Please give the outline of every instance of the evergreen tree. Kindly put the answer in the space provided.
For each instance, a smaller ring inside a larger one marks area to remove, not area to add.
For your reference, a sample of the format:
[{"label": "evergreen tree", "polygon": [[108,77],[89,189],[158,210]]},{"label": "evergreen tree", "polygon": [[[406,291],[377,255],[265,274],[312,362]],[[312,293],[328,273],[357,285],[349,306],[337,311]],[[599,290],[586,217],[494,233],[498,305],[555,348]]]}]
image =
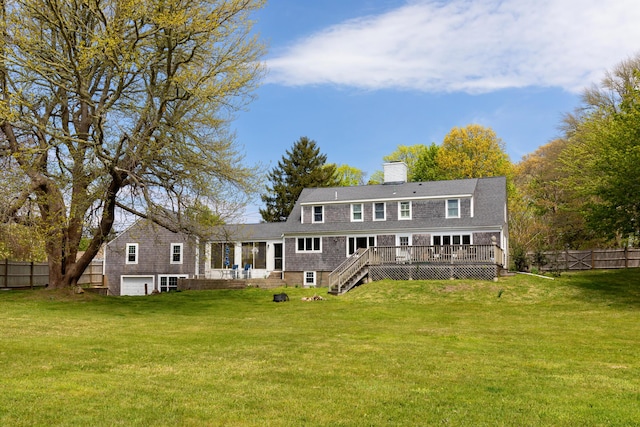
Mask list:
[{"label": "evergreen tree", "polygon": [[306,137],[301,137],[286,154],[268,174],[268,178],[271,184],[266,186],[266,193],[260,196],[266,207],[259,210],[264,222],[277,222],[286,221],[297,199],[304,188],[330,187],[339,185],[335,164],[326,164],[326,155],[321,154],[316,142]]}]

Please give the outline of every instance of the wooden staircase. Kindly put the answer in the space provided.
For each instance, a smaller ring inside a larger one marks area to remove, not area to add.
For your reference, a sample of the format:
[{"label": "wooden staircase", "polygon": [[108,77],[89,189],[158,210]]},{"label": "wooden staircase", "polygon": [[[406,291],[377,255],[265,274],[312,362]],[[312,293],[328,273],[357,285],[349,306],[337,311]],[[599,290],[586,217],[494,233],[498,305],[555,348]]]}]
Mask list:
[{"label": "wooden staircase", "polygon": [[365,249],[360,248],[352,256],[348,258],[329,275],[329,294],[338,295],[345,293],[360,283],[360,281],[368,275],[369,271],[369,266],[372,260],[373,252],[371,248]]}]

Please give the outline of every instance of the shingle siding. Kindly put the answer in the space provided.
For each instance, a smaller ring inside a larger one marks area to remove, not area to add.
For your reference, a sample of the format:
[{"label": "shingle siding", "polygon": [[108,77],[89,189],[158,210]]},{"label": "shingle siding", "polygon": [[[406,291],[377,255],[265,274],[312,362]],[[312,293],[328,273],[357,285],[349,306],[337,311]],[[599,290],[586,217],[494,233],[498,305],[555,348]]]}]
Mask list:
[{"label": "shingle siding", "polygon": [[386,234],[388,235],[378,235],[376,241],[377,239],[377,245],[381,247],[385,247],[394,246],[396,245],[395,236],[396,235],[390,235]]},{"label": "shingle siding", "polygon": [[[106,262],[105,269],[106,280],[111,293],[120,295],[120,276],[125,275],[152,275],[156,277],[160,274],[186,274],[193,278],[195,273],[196,247],[194,239],[180,233],[174,233],[162,227],[150,224],[144,221],[139,221],[126,230],[106,246],[105,253]],[[138,259],[136,264],[127,264],[125,260],[127,244],[131,243],[138,244]],[[182,243],[182,264],[171,264],[171,247],[172,243]]]},{"label": "shingle siding", "polygon": [[489,245],[493,243],[492,238],[492,237],[496,237],[496,242],[499,243],[500,241],[500,237],[499,233],[493,232],[487,232],[485,233],[473,233],[473,244],[478,245]]},{"label": "shingle siding", "polygon": [[413,234],[412,237],[412,245],[417,246],[428,246],[432,243],[430,243],[431,238],[430,234]]},{"label": "shingle siding", "polygon": [[297,252],[297,238],[285,238],[285,249],[286,271],[331,271],[346,259],[346,239],[343,235],[339,237],[322,237],[321,247],[322,253],[310,252],[312,253]]}]

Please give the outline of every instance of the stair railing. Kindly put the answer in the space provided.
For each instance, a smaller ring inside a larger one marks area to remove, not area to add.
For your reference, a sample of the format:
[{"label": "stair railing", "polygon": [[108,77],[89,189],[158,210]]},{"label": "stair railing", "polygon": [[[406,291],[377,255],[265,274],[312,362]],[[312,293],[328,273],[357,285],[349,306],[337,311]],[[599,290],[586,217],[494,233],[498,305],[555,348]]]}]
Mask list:
[{"label": "stair railing", "polygon": [[332,289],[337,288],[337,293],[341,293],[342,286],[363,268],[370,263],[373,252],[370,248],[365,249],[360,247],[352,256],[348,258],[339,266],[335,270],[329,274],[329,288]]}]

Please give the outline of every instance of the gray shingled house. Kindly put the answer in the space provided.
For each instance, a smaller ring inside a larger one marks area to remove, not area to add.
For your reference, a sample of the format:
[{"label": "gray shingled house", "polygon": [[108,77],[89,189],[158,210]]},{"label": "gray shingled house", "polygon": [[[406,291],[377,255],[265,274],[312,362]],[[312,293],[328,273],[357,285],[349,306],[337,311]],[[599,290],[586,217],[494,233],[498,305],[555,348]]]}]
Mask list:
[{"label": "gray shingled house", "polygon": [[364,277],[406,279],[410,278],[493,277],[497,274],[496,266],[507,266],[508,240],[506,179],[502,177],[428,182],[406,182],[406,165],[402,163],[387,163],[385,167],[385,184],[351,187],[304,189],[286,223],[284,238],[286,276],[299,283],[333,287],[339,293],[351,287]]},{"label": "gray shingled house", "polygon": [[[506,179],[502,177],[426,182],[406,182],[407,171],[405,163],[386,163],[384,167],[385,184],[352,187],[308,188],[303,190],[286,222],[226,226],[213,232],[210,241],[200,243],[191,238],[164,231],[143,232],[128,230],[107,245],[106,258],[106,275],[110,287],[115,294],[144,293],[143,282],[151,289],[162,291],[172,288],[179,277],[221,279],[278,276],[290,285],[325,286],[335,293],[345,292],[366,279],[439,279],[457,277],[494,278],[500,268],[507,265],[508,241]],[[179,269],[173,260],[179,251],[183,264]],[[129,260],[133,257],[131,250],[136,253],[137,264],[134,268]]]},{"label": "gray shingled house", "polygon": [[232,279],[263,278],[273,274],[281,277],[283,260],[282,236],[285,223],[237,224],[218,227],[211,231],[210,237],[207,242],[183,233],[176,233],[144,220],[138,220],[105,246],[105,277],[110,293],[116,295],[146,295],[155,291],[163,292],[177,289],[179,279],[207,278],[216,279]]}]

